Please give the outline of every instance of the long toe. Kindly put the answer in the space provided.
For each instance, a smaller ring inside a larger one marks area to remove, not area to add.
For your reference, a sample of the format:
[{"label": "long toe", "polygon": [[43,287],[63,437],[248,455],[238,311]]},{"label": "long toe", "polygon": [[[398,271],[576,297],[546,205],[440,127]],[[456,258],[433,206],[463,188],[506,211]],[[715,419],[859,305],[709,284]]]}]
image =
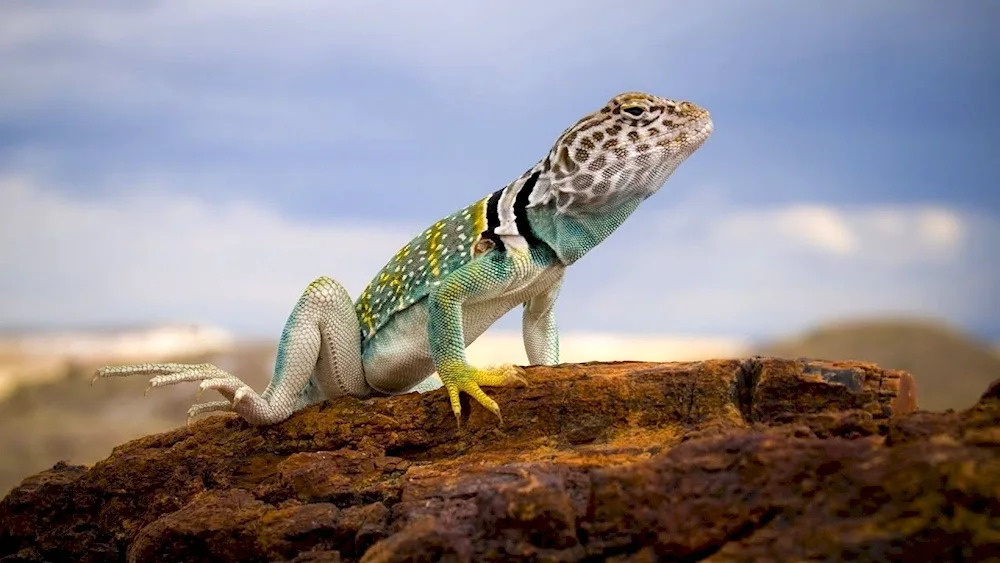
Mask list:
[{"label": "long toe", "polygon": [[493,367],[486,369],[479,369],[473,368],[474,372],[470,378],[479,385],[486,386],[501,386],[517,384],[528,385],[527,381],[523,376],[524,370],[517,366],[509,364]]},{"label": "long toe", "polygon": [[193,405],[188,409],[187,415],[188,423],[194,418],[199,415],[211,412],[215,412],[219,411],[228,412],[232,412],[232,404],[228,401],[213,401],[211,402],[201,403]]},{"label": "long toe", "polygon": [[199,400],[205,390],[213,389],[219,392],[231,402],[235,400],[235,393],[239,388],[244,386],[240,380],[228,377],[226,378],[213,378],[202,381],[199,386],[198,395]]},{"label": "long toe", "polygon": [[227,373],[213,366],[198,365],[200,366],[188,366],[188,369],[182,371],[157,375],[150,380],[150,386],[157,387],[185,382],[202,381],[212,379],[222,379],[233,377]]},{"label": "long toe", "polygon": [[175,374],[193,369],[212,367],[210,364],[190,364],[168,363],[158,364],[146,363],[144,364],[139,364],[108,366],[100,367],[95,373],[95,378],[110,377],[126,377],[136,375],[154,376]]}]

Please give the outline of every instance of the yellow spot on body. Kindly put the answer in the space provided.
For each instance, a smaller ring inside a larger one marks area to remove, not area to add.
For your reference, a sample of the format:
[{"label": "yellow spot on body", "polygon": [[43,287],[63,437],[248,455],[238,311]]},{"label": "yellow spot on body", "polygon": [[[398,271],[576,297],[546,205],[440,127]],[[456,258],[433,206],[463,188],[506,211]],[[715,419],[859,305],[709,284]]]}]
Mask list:
[{"label": "yellow spot on body", "polygon": [[462,244],[468,244],[470,254],[475,255],[475,242],[479,239],[479,235],[486,229],[486,212],[489,196],[472,205],[471,222],[469,226],[471,231],[469,239],[462,238]]},{"label": "yellow spot on body", "polygon": [[472,235],[475,236],[481,233],[486,227],[486,208],[489,198],[487,197],[474,204],[472,212]]},{"label": "yellow spot on body", "polygon": [[371,306],[371,296],[369,290],[366,288],[363,292],[359,300],[359,305],[361,321],[367,325],[370,334],[374,330],[374,318]]},{"label": "yellow spot on body", "polygon": [[432,225],[428,239],[428,263],[432,275],[436,277],[440,275],[439,263],[443,248],[441,244],[441,240],[444,226],[444,221],[439,221]]},{"label": "yellow spot on body", "polygon": [[398,299],[402,295],[403,289],[403,277],[399,275],[394,275],[389,284],[393,291],[394,297]]}]

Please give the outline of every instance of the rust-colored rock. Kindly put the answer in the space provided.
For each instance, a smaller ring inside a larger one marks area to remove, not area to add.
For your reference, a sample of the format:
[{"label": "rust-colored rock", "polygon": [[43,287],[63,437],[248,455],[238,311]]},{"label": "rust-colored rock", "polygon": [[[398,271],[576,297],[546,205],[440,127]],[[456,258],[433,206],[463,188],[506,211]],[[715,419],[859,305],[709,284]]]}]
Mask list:
[{"label": "rust-colored rock", "polygon": [[26,480],[0,503],[0,561],[421,561],[469,561],[844,560],[983,560],[1000,555],[1000,402],[994,389],[967,412],[915,412],[915,393],[910,375],[861,363],[755,359],[668,364],[621,362],[528,368],[531,387],[491,390],[505,412],[503,428],[483,409],[464,400],[463,429],[457,428],[443,391],[364,401],[344,398],[311,408],[274,427],[254,428],[233,416],[215,416],[184,428],[130,442],[91,468],[61,464]]}]

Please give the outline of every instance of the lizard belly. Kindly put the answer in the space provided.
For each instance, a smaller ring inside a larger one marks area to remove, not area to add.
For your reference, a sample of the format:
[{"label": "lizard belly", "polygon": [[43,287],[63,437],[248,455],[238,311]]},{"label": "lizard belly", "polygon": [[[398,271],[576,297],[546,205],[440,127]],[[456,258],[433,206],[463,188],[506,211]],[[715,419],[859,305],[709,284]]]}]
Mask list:
[{"label": "lizard belly", "polygon": [[[425,298],[393,317],[384,327],[371,337],[364,351],[363,362],[365,377],[370,386],[381,393],[394,394],[404,393],[434,373],[435,368],[430,352],[428,331],[427,302]],[[534,269],[515,279],[499,294],[469,299],[463,303],[462,313],[464,340],[467,347],[501,317],[518,305],[545,291],[560,279],[565,267],[560,264]]]}]

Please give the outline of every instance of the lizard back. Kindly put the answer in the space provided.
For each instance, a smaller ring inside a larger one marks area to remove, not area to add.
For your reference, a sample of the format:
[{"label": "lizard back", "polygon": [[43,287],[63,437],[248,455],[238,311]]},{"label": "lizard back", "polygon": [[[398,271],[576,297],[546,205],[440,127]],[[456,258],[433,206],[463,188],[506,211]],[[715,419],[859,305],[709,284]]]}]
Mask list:
[{"label": "lizard back", "polygon": [[393,316],[422,300],[437,280],[471,261],[474,257],[475,247],[487,225],[488,196],[437,221],[402,247],[376,275],[360,295],[355,305],[361,327],[362,340],[366,341],[389,321]]}]

